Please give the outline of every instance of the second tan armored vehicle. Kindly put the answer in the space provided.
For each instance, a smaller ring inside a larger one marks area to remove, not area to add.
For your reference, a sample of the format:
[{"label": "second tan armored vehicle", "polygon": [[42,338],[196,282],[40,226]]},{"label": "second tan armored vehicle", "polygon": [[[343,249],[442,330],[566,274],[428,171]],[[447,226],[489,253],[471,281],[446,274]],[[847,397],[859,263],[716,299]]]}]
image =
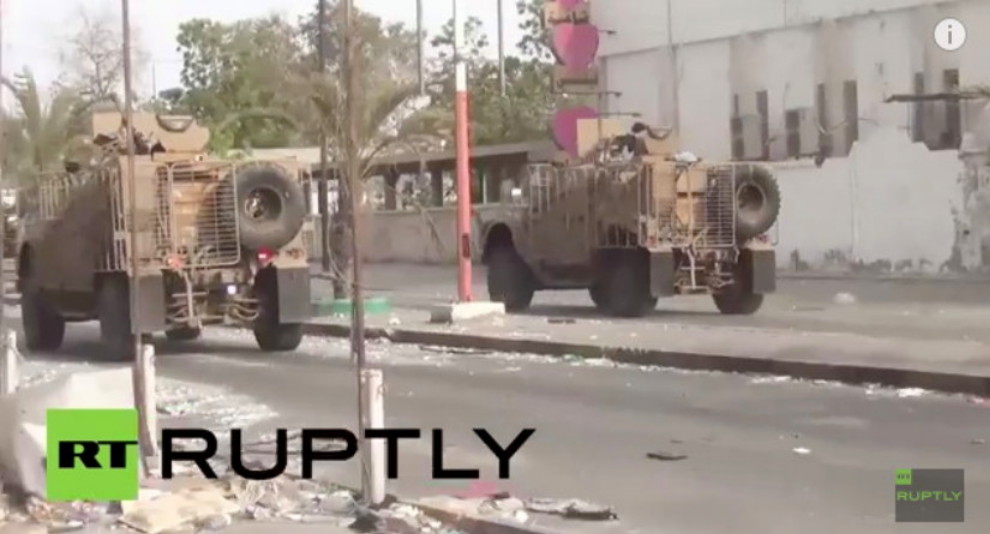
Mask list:
[{"label": "second tan armored vehicle", "polygon": [[[137,158],[134,176],[136,203],[132,201],[121,116],[117,113],[100,113],[93,118],[95,144],[104,148],[101,160],[83,165],[67,165],[66,172],[38,177],[36,185],[23,191],[19,203],[21,225],[17,261],[18,286],[22,296],[23,327],[28,350],[52,351],[61,347],[67,322],[98,320],[102,339],[111,358],[128,358],[133,352],[135,336],[162,332],[173,341],[197,339],[203,326],[233,322],[252,328],[259,347],[267,352],[295,350],[302,340],[302,323],[311,316],[307,239],[313,235],[295,162],[236,162],[207,158],[203,153],[210,133],[188,118],[135,114]],[[132,224],[136,224],[137,242],[132,244]],[[139,262],[135,272],[132,253]]]},{"label": "second tan armored vehicle", "polygon": [[[504,203],[496,215],[488,215],[480,222],[490,298],[504,304],[509,312],[528,309],[536,290],[587,289],[594,304],[605,313],[621,317],[640,317],[656,307],[659,297],[689,294],[711,294],[718,309],[725,314],[753,314],[762,306],[764,295],[775,290],[775,252],[767,233],[774,225],[780,208],[780,191],[771,173],[762,166],[745,163],[708,164],[677,150],[675,138],[659,136],[640,137],[632,134],[610,138],[591,161],[572,161],[531,165],[512,199]],[[628,146],[624,156],[616,156],[614,148]]]}]

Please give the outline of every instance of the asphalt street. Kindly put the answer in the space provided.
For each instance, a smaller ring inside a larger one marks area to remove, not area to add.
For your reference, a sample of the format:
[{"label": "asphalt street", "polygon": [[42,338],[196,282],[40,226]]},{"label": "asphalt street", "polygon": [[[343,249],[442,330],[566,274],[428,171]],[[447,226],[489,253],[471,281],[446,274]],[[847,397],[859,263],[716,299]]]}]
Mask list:
[{"label": "asphalt street", "polygon": [[[483,427],[504,443],[526,426],[537,431],[513,460],[510,480],[497,482],[501,488],[523,497],[574,497],[615,506],[621,520],[614,525],[541,519],[541,524],[565,527],[565,532],[694,533],[782,533],[987,532],[990,518],[990,404],[981,399],[727,375],[612,366],[603,362],[571,363],[524,355],[450,354],[417,347],[377,344],[369,346],[370,362],[385,369],[387,426],[445,429],[445,464],[449,467],[480,467],[486,480],[496,480],[496,461],[469,429]],[[276,357],[258,354],[249,333],[214,329],[203,340],[180,347],[160,347],[159,374],[170,379],[220,386],[272,409],[278,416],[251,429],[261,434],[277,427],[355,427],[355,378],[343,340],[308,339],[298,352]],[[966,470],[966,523],[900,525],[893,521],[895,468],[958,467]],[[399,480],[391,483],[389,490],[406,497],[448,493],[467,484],[430,481],[431,445],[428,438],[402,445]],[[95,328],[89,325],[71,325],[59,360],[89,359],[98,353]],[[325,473],[345,483],[357,484],[357,462],[336,464]],[[688,456],[679,462],[647,459],[650,452]]]},{"label": "asphalt street", "polygon": [[[677,324],[691,326],[725,326],[813,332],[836,332],[911,339],[972,340],[990,342],[990,331],[984,327],[990,322],[990,284],[967,281],[885,281],[856,279],[838,280],[816,279],[779,279],[777,292],[768,296],[761,311],[752,316],[723,316],[718,313],[709,296],[686,296],[662,299],[654,313],[636,322]],[[456,269],[448,266],[397,264],[369,264],[367,268],[367,284],[371,295],[388,297],[395,308],[425,308],[456,298]],[[586,291],[538,291],[528,315],[556,317],[607,319],[596,312]],[[473,294],[476,299],[488,299],[484,266],[475,266],[473,272]],[[313,278],[313,293],[325,299],[332,295],[330,281]]]}]

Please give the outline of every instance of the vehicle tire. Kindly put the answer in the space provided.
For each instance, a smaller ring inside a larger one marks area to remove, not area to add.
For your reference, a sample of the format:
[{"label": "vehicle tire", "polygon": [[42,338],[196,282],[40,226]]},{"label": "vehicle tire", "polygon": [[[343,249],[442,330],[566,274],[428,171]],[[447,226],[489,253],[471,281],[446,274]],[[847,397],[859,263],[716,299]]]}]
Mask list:
[{"label": "vehicle tire", "polygon": [[99,320],[101,340],[106,351],[105,355],[107,360],[114,361],[125,361],[133,359],[134,355],[135,336],[131,331],[129,285],[126,276],[112,276],[104,279],[99,287],[97,298],[97,315]]},{"label": "vehicle tire", "polygon": [[500,302],[504,304],[507,312],[520,312],[529,308],[535,293],[535,284],[531,271],[524,261],[513,248],[503,246],[491,251],[488,263],[487,284],[490,299],[494,302]]},{"label": "vehicle tire", "polygon": [[175,342],[180,342],[193,341],[199,339],[202,334],[202,330],[199,328],[185,327],[181,327],[170,330],[166,330],[165,334],[168,341]]},{"label": "vehicle tire", "polygon": [[733,284],[724,290],[713,295],[713,299],[719,311],[725,315],[752,315],[759,311],[764,301],[764,295],[751,292],[735,284]]},{"label": "vehicle tire", "polygon": [[770,230],[776,222],[781,208],[781,196],[778,183],[770,171],[766,167],[755,165],[751,166],[741,166],[736,176],[736,190],[735,199],[737,204],[736,227],[737,238],[741,243],[759,236]]},{"label": "vehicle tire", "polygon": [[284,170],[278,166],[267,164],[247,166],[236,175],[236,204],[238,212],[238,226],[241,244],[252,250],[267,249],[279,249],[291,242],[300,231],[307,215],[307,210],[303,192],[298,182]]},{"label": "vehicle tire", "polygon": [[29,274],[27,279],[22,285],[21,306],[22,326],[25,337],[25,346],[28,351],[42,351],[49,352],[59,349],[63,343],[65,330],[65,321],[49,303]]},{"label": "vehicle tire", "polygon": [[644,316],[656,307],[659,298],[650,295],[649,268],[649,257],[641,250],[624,251],[612,262],[608,271],[606,283],[607,312],[615,317],[630,318],[635,318]]},{"label": "vehicle tire", "polygon": [[607,288],[606,288],[599,284],[594,284],[589,289],[589,294],[597,310],[601,312],[607,312],[609,304],[607,298]]},{"label": "vehicle tire", "polygon": [[278,316],[277,302],[270,291],[261,290],[259,294],[259,314],[255,321],[253,328],[254,337],[260,349],[265,352],[288,352],[296,350],[300,346],[303,337],[302,324],[280,324]]}]

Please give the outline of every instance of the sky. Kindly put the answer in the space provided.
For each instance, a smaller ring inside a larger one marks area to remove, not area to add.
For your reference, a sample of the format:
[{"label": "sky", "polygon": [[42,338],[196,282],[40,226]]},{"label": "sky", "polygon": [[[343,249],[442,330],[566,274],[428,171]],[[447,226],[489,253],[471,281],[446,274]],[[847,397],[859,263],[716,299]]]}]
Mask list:
[{"label": "sky", "polygon": [[[153,68],[142,74],[137,86],[142,95],[150,95],[153,81],[158,90],[178,86],[182,60],[177,52],[175,39],[180,23],[192,18],[209,18],[225,22],[277,13],[289,15],[292,19],[316,7],[316,0],[131,0],[131,23],[136,38],[149,53]],[[77,27],[76,16],[80,8],[96,13],[107,11],[119,16],[121,2],[117,0],[2,0],[3,44],[3,73],[8,74],[19,71],[26,66],[31,69],[39,83],[47,85],[57,77],[60,67],[58,57],[59,43]],[[354,0],[356,7],[379,16],[388,21],[401,21],[414,28],[416,21],[416,0]],[[481,18],[493,47],[488,52],[494,55],[497,32],[497,0],[458,0],[467,15]],[[434,35],[452,15],[453,0],[424,0],[424,22],[427,32]],[[521,35],[514,0],[503,0],[506,51],[512,53]]]}]

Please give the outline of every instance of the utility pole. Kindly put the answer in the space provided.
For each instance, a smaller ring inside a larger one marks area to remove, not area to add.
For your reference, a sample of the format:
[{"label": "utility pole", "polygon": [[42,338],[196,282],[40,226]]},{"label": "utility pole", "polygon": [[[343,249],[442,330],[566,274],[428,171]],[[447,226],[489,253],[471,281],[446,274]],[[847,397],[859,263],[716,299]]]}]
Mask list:
[{"label": "utility pole", "polygon": [[[345,59],[344,64],[346,132],[345,141],[347,177],[349,185],[352,267],[352,313],[351,346],[352,357],[356,367],[356,376],[358,399],[358,425],[359,435],[363,437],[369,422],[369,407],[366,402],[363,377],[366,363],[365,356],[364,313],[361,246],[360,209],[363,198],[358,153],[357,119],[360,115],[356,108],[358,102],[355,74],[356,70],[356,56],[354,48],[355,33],[353,0],[344,0],[345,32]],[[367,502],[371,497],[370,451],[366,441],[361,448],[361,466],[362,496]]]},{"label": "utility pole", "polygon": [[[324,273],[331,272],[330,236],[329,189],[327,136],[325,130],[325,124],[321,124],[319,140],[320,144],[320,176],[318,182],[318,209],[321,220],[321,266]],[[327,12],[326,0],[319,0],[318,7],[318,71],[321,77],[325,75],[327,66],[326,51],[326,20]]]},{"label": "utility pole", "polygon": [[416,0],[417,18],[417,51],[418,73],[418,79],[420,96],[426,95],[425,64],[425,60],[423,18],[423,0]]},{"label": "utility pole", "polygon": [[505,54],[504,41],[504,11],[503,0],[497,0],[497,7],[498,13],[497,17],[498,31],[498,65],[500,93],[502,97],[506,96]]},{"label": "utility pole", "polygon": [[471,290],[471,240],[470,236],[471,222],[471,180],[470,171],[467,72],[463,53],[465,37],[464,33],[463,12],[459,7],[459,0],[453,0],[454,50],[456,89],[455,104],[456,156],[457,212],[457,242],[459,262],[458,277],[458,289],[459,301],[463,303],[472,301]]},{"label": "utility pole", "polygon": [[130,223],[130,245],[127,250],[131,265],[130,287],[130,315],[134,340],[134,365],[132,377],[133,381],[134,399],[137,410],[139,423],[139,436],[142,464],[145,473],[150,473],[148,459],[156,454],[157,442],[149,426],[148,399],[155,393],[147,389],[148,383],[147,376],[152,370],[145,367],[148,360],[144,355],[140,325],[135,319],[138,314],[138,287],[140,265],[138,248],[138,204],[133,121],[133,97],[132,74],[131,38],[129,0],[121,0],[122,12],[123,61],[125,133],[127,144],[126,166],[129,183]]},{"label": "utility pole", "polygon": [[[0,197],[0,206],[3,212],[3,216],[0,222],[0,257],[0,335],[7,339],[5,335],[5,328],[6,285],[7,279],[4,265],[6,258],[5,251],[7,243],[7,216],[6,205]],[[5,121],[6,115],[3,106],[3,94],[6,88],[0,85],[0,196],[6,193],[5,169],[6,165],[6,141],[7,134]],[[3,28],[5,21],[5,17],[3,13],[3,2],[0,0],[0,79],[3,75]],[[9,347],[3,347],[4,351]]]}]

